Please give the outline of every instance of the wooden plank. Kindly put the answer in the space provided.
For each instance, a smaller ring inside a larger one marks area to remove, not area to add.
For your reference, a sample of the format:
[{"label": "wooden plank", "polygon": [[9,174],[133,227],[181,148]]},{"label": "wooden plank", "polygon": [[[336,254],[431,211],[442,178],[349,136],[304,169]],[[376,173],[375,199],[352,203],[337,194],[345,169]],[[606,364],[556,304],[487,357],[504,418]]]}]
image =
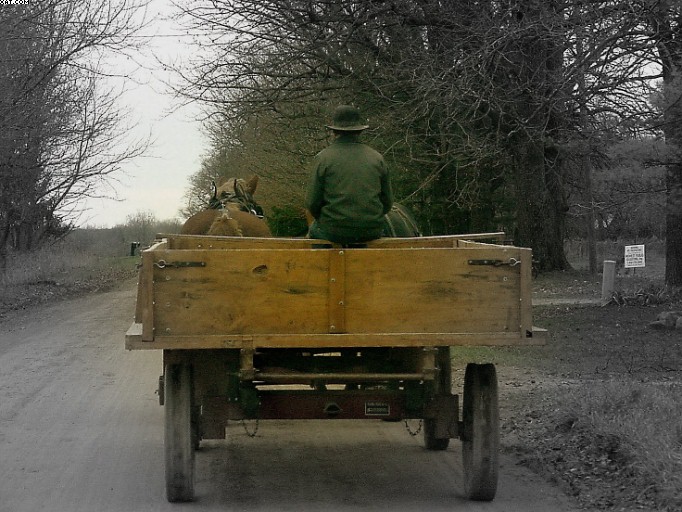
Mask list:
[{"label": "wooden plank", "polygon": [[519,303],[518,299],[519,269],[511,266],[471,265],[468,260],[508,260],[519,256],[517,248],[504,247],[500,249],[478,248],[465,251],[454,249],[374,250],[349,250],[346,264],[348,285],[346,291],[346,328],[348,332],[357,333],[381,332],[388,333],[415,332],[519,332]]},{"label": "wooden plank", "polygon": [[435,236],[396,238],[382,238],[368,243],[368,248],[403,248],[454,247],[457,240],[467,240],[471,241],[478,240],[494,240],[502,243],[506,238],[505,232],[493,232],[491,233],[481,233],[453,235]]},{"label": "wooden plank", "polygon": [[141,263],[138,275],[138,282],[135,315],[135,320],[142,325],[142,338],[146,341],[152,341],[154,337],[154,322],[153,311],[154,295],[153,268],[154,254],[167,246],[167,240],[159,240],[150,247],[142,251],[141,256]]},{"label": "wooden plank", "polygon": [[[470,259],[498,259],[504,261],[520,257],[518,248],[498,246],[494,248],[447,249],[345,249],[343,259],[336,258],[336,250],[310,251],[260,249],[220,251],[191,250],[171,251],[156,251],[154,264],[154,312],[156,335],[299,333],[329,333],[331,324],[336,326],[334,332],[372,333],[480,331],[509,332],[519,330],[519,268],[507,266],[468,265]],[[199,262],[205,263],[205,267],[176,267]],[[330,278],[338,272],[339,276],[338,287]]]},{"label": "wooden plank", "polygon": [[509,248],[514,246],[499,244],[486,243],[470,239],[457,239],[456,242],[455,247],[464,249],[473,248],[495,248],[504,249]]},{"label": "wooden plank", "polygon": [[230,237],[203,235],[162,235],[168,237],[169,244],[169,248],[173,250],[191,250],[195,249],[212,250],[239,249],[312,249],[316,246],[325,245],[332,247],[331,243],[323,241],[304,238],[260,238],[238,237]]},{"label": "wooden plank", "polygon": [[[530,297],[530,250],[510,246],[483,244],[453,236],[424,239],[383,239],[364,249],[310,249],[312,241],[303,239],[250,239],[222,237],[170,236],[144,251],[136,311],[136,323],[141,324],[141,333],[129,332],[126,338],[126,348],[208,348],[389,346],[506,345],[542,343],[547,334],[532,328],[532,307]],[[204,243],[209,240],[221,247],[193,248],[197,241]],[[504,263],[500,265],[480,264],[489,260]],[[522,265],[506,265],[517,259]],[[425,243],[417,249],[411,245]]]},{"label": "wooden plank", "polygon": [[136,307],[136,319],[142,323],[142,339],[145,341],[153,341],[155,332],[154,327],[154,293],[153,268],[154,252],[150,251],[143,251],[142,255],[142,264],[139,275],[138,291],[138,295]]},{"label": "wooden plank", "polygon": [[[142,328],[142,324],[138,322],[133,322],[130,327],[126,333],[125,338],[125,345],[126,349],[130,349],[137,344],[142,343],[151,343],[149,342],[142,342],[142,334],[143,330]],[[155,346],[151,348],[156,348]]]},{"label": "wooden plank", "polygon": [[[155,318],[157,335],[292,333],[329,333],[328,302],[328,251],[264,250],[235,250],[225,251],[183,250],[179,251],[159,251],[156,257],[166,264],[165,268],[155,267]],[[203,261],[204,267],[177,267],[172,265]]]},{"label": "wooden plank", "polygon": [[285,384],[297,384],[295,383],[307,384],[314,380],[319,379],[323,380],[327,383],[337,382],[342,383],[355,381],[356,382],[382,381],[389,380],[413,380],[417,381],[428,380],[433,380],[434,377],[432,373],[363,373],[341,372],[319,373],[287,372],[277,373],[265,371],[256,373],[253,378],[260,381],[267,381],[269,385],[274,383]]},{"label": "wooden plank", "polygon": [[[339,246],[326,241],[303,238],[267,238],[227,237],[203,235],[195,235],[159,234],[156,238],[168,240],[168,249],[177,250],[205,249],[209,250],[216,249],[312,249],[321,245],[338,248]],[[505,239],[505,232],[494,232],[492,233],[484,233],[438,236],[395,238],[384,238],[368,242],[367,246],[371,248],[408,248],[453,247],[455,240],[495,240],[501,242]]]},{"label": "wooden plank", "polygon": [[526,346],[543,345],[546,340],[546,331],[534,329],[531,337],[521,337],[515,333],[504,333],[488,332],[468,333],[464,332],[448,333],[330,334],[289,334],[285,335],[263,334],[250,336],[228,335],[157,336],[153,343],[142,342],[140,338],[132,337],[126,338],[126,348],[131,350],[146,349],[197,349],[280,348],[329,348],[398,347],[477,346]]},{"label": "wooden plank", "polygon": [[[349,332],[448,332],[455,329],[474,332],[483,328],[502,331],[518,328],[518,272],[510,267],[469,266],[462,253],[451,249],[383,250],[358,249],[346,251],[348,259],[344,286],[328,288],[329,264],[329,251],[251,250],[234,250],[225,255],[215,251],[158,252],[155,264],[155,323],[157,334],[264,333],[328,333],[333,318]],[[492,258],[501,254],[479,251],[475,255],[467,250],[467,257]],[[172,265],[203,261],[207,267],[176,268]]]},{"label": "wooden plank", "polygon": [[141,263],[138,270],[138,280],[137,282],[135,312],[134,317],[136,321],[141,322],[144,314],[145,296],[148,292],[149,285],[147,281],[151,278],[151,275],[144,269]]},{"label": "wooden plank", "polygon": [[531,249],[520,249],[520,262],[519,304],[520,316],[520,329],[521,333],[533,332],[532,315],[532,253]]}]

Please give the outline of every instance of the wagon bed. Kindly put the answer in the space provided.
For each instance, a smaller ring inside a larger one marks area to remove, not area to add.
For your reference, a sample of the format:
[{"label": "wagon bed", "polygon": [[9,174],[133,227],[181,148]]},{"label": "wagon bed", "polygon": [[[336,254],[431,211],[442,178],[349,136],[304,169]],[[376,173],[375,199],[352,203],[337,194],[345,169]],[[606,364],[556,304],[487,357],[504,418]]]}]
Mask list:
[{"label": "wagon bed", "polygon": [[477,238],[500,237],[500,233],[376,240],[361,248],[346,248],[308,239],[258,239],[179,235],[166,235],[143,252],[135,321],[126,335],[127,349],[176,349],[346,347],[362,346],[385,347],[481,345],[532,345],[544,342],[544,331],[532,326],[531,281],[531,250],[522,248],[473,241]]}]

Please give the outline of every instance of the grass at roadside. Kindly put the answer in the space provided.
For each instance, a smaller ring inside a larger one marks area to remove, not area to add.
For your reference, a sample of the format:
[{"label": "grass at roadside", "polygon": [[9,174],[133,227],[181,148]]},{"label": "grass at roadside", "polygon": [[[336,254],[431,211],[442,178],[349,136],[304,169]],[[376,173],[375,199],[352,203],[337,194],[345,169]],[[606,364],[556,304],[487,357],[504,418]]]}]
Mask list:
[{"label": "grass at roadside", "polygon": [[552,480],[587,507],[596,509],[673,511],[682,509],[682,420],[681,382],[642,382],[638,379],[616,378],[605,381],[592,380],[545,385],[542,391],[515,401],[516,411],[509,414],[503,426],[506,447],[517,454],[523,463]]},{"label": "grass at roadside", "polygon": [[[454,388],[460,392],[465,362],[492,362],[497,365],[499,382],[503,449],[515,455],[520,461],[573,496],[586,510],[649,511],[682,511],[682,331],[656,331],[648,326],[662,310],[682,310],[681,292],[664,288],[661,269],[652,267],[647,273],[621,273],[616,279],[616,299],[606,306],[561,304],[534,308],[534,324],[549,329],[550,337],[546,346],[515,348],[466,347],[453,350]],[[572,271],[540,274],[533,284],[533,299],[574,299],[599,298],[601,294],[601,275],[591,276],[587,271]]]},{"label": "grass at roadside", "polygon": [[550,338],[547,346],[509,349],[474,348],[454,351],[455,360],[492,361],[498,365],[501,398],[503,447],[518,456],[522,462],[561,487],[588,509],[628,511],[640,510],[663,511],[682,510],[682,333],[678,331],[660,331],[649,328],[649,324],[661,310],[682,309],[682,303],[669,301],[661,304],[646,305],[572,306],[548,306],[535,309],[535,323],[550,330]]},{"label": "grass at roadside", "polygon": [[5,273],[0,275],[0,315],[12,310],[24,308],[30,305],[50,301],[60,297],[70,296],[81,293],[106,289],[123,280],[134,277],[139,257],[104,257],[91,254],[66,245],[57,245],[29,254],[15,254],[9,258]]}]

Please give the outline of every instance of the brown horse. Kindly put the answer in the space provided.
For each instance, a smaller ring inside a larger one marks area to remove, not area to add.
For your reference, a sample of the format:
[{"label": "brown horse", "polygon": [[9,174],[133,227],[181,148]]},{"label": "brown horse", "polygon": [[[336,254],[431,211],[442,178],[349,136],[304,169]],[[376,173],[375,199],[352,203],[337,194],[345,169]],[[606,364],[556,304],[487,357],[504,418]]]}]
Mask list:
[{"label": "brown horse", "polygon": [[199,212],[188,219],[181,228],[181,234],[258,237],[272,237],[271,232],[267,224],[263,219],[262,210],[253,198],[258,182],[258,176],[255,175],[247,181],[234,178],[221,178],[215,187],[214,194],[209,203],[208,209]]}]

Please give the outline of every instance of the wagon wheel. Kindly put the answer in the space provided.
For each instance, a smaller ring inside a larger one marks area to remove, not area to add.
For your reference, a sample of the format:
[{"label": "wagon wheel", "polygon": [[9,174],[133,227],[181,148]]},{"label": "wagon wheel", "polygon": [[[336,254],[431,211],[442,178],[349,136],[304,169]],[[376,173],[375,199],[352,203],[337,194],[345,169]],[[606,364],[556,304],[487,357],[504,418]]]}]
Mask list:
[{"label": "wagon wheel", "polygon": [[192,379],[190,366],[184,363],[166,365],[164,382],[165,386],[165,467],[167,500],[171,502],[190,501],[194,499],[194,440],[191,417],[192,405]]},{"label": "wagon wheel", "polygon": [[465,493],[470,500],[493,501],[496,493],[498,474],[499,423],[497,380],[494,364],[468,364],[466,368],[463,398],[463,422],[462,443]]},{"label": "wagon wheel", "polygon": [[[435,394],[449,394],[451,391],[451,364],[450,351],[449,347],[438,347],[437,364],[440,370],[438,374],[438,378],[435,382]],[[432,418],[424,418],[423,423],[423,430],[424,442],[426,449],[436,451],[446,450],[449,445],[449,438],[435,438],[436,420]]]}]

